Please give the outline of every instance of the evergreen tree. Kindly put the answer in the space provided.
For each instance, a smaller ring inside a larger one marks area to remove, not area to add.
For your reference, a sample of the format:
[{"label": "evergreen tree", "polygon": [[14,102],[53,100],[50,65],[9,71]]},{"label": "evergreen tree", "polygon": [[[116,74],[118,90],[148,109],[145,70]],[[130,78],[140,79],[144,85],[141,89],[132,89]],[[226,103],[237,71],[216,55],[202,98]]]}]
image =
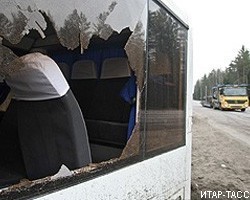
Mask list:
[{"label": "evergreen tree", "polygon": [[243,45],[238,54],[236,58],[230,64],[230,68],[229,72],[231,73],[230,76],[231,80],[229,80],[233,83],[242,84],[248,84],[249,80],[250,66],[250,55],[248,50],[246,49],[245,49],[244,45]]},{"label": "evergreen tree", "polygon": [[246,49],[244,45],[243,45],[241,49],[239,50],[238,54],[235,58],[224,71],[217,69],[218,70],[213,69],[208,75],[205,74],[202,78],[197,81],[194,88],[194,92],[193,97],[196,101],[200,99],[206,95],[211,95],[211,88],[216,85],[221,84],[249,84],[250,80],[250,52]]},{"label": "evergreen tree", "polygon": [[193,99],[196,100],[200,100],[201,86],[201,82],[202,81],[198,80],[197,81],[194,88]]}]

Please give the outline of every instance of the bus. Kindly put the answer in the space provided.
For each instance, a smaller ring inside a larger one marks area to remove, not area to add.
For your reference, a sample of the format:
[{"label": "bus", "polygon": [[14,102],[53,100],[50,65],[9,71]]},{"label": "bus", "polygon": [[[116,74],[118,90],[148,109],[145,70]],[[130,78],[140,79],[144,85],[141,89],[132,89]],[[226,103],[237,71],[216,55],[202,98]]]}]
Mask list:
[{"label": "bus", "polygon": [[221,110],[240,110],[244,112],[248,107],[249,103],[248,96],[247,87],[244,85],[231,85],[227,84],[229,85],[218,85],[212,88],[212,92],[213,96],[212,101],[212,106],[214,109],[217,108]]},{"label": "bus", "polygon": [[173,200],[190,199],[191,187],[191,174],[192,74],[192,51],[191,36],[187,21],[170,1],[151,0],[147,1],[139,0],[135,1],[123,0],[104,1],[76,0],[69,1],[63,0],[48,1],[44,0],[24,0],[20,1],[2,0],[0,10],[0,67],[1,85],[0,160],[0,199],[61,199],[169,199]]}]

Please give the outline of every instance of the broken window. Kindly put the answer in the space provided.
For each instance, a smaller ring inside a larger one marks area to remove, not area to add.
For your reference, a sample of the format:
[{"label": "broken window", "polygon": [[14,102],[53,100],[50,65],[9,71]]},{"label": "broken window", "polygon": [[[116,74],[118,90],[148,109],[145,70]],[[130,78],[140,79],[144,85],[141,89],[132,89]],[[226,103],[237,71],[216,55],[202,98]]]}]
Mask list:
[{"label": "broken window", "polygon": [[[19,141],[18,131],[12,130],[13,134],[4,134],[4,130],[0,132],[0,150],[7,153],[0,159],[1,167],[0,171],[1,177],[0,188],[8,187],[0,192],[2,196],[12,193],[13,197],[18,194],[17,188],[27,191],[22,194],[27,196],[39,193],[39,187],[49,188],[56,184],[66,187],[72,182],[87,180],[95,172],[96,176],[107,171],[144,159],[145,153],[159,151],[164,152],[185,144],[185,97],[186,49],[187,29],[165,9],[150,1],[149,9],[145,1],[132,1],[117,0],[112,2],[88,0],[84,1],[76,0],[70,4],[66,1],[54,1],[49,4],[41,0],[37,1],[15,1],[6,0],[1,1],[0,16],[0,74],[3,80],[12,74],[22,69],[23,65],[18,58],[29,53],[31,49],[38,48],[46,50],[48,56],[56,62],[68,83],[78,103],[85,121],[90,145],[92,161],[88,166],[77,169],[73,169],[63,177],[50,176],[34,181],[27,181],[27,176]],[[11,95],[8,96],[7,100],[2,105],[0,130],[4,127],[3,124],[16,124],[12,127],[19,126],[20,121],[10,105]],[[14,184],[18,184],[16,188],[10,186]],[[6,112],[11,113],[6,117]],[[1,91],[5,91],[3,86]]]}]

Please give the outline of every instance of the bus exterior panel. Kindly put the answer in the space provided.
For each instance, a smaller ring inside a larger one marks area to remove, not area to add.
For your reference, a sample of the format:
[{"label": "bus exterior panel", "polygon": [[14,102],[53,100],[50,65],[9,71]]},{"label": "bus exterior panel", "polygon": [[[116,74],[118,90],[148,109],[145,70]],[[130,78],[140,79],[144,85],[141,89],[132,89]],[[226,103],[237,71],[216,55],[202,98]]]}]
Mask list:
[{"label": "bus exterior panel", "polygon": [[[186,190],[190,190],[185,186],[189,186],[189,180],[186,179],[185,173],[186,159],[185,160],[186,149],[184,146],[169,153],[163,154],[147,160],[99,177],[89,181],[82,183],[76,185],[36,199],[64,200],[69,199],[91,199],[95,200],[104,199],[133,199],[137,200],[146,199],[166,199],[174,197],[178,194],[175,199],[188,199],[189,197],[185,196]],[[172,173],[168,174],[170,170]]]}]

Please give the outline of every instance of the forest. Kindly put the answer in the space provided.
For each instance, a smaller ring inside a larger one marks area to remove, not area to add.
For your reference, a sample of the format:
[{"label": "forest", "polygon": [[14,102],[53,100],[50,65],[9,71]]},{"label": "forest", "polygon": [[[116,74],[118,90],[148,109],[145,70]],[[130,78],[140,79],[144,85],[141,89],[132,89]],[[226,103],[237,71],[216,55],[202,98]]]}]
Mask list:
[{"label": "forest", "polygon": [[250,53],[248,49],[243,45],[239,51],[237,55],[234,60],[232,60],[228,67],[227,66],[224,70],[220,69],[214,69],[208,74],[206,74],[201,78],[196,81],[194,88],[193,99],[196,100],[201,100],[204,96],[209,95],[211,95],[211,88],[216,85],[221,84],[232,84],[236,85],[245,84],[249,87],[250,87],[249,81],[250,83]]}]

